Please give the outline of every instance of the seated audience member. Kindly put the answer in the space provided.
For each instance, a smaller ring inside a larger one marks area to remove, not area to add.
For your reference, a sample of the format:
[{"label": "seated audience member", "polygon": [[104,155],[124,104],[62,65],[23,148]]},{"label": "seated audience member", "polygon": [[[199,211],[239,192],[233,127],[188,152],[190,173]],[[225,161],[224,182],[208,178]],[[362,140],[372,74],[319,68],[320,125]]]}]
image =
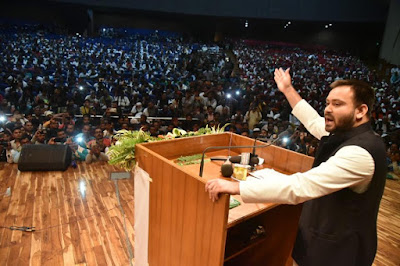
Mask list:
[{"label": "seated audience member", "polygon": [[153,103],[155,102],[150,101],[147,106],[148,107],[143,110],[143,114],[147,116],[148,117],[157,117],[158,111],[158,107]]},{"label": "seated audience member", "polygon": [[24,126],[25,132],[25,134],[29,136],[31,139],[33,136],[35,131],[33,130],[35,130],[33,125],[32,122],[28,121],[29,122],[26,122]]},{"label": "seated audience member", "polygon": [[75,137],[75,136],[77,133],[75,129],[75,126],[72,124],[68,124],[66,127],[65,132],[68,138],[69,137]]},{"label": "seated audience member", "polygon": [[92,122],[91,116],[87,114],[86,114],[82,116],[82,118],[77,120],[75,124],[75,129],[79,131],[81,131],[84,125],[88,125],[91,126]]},{"label": "seated audience member", "polygon": [[182,127],[184,130],[191,131],[193,126],[193,122],[192,115],[187,113],[186,118],[182,123]]},{"label": "seated audience member", "polygon": [[80,114],[83,115],[94,115],[96,114],[94,109],[93,108],[90,100],[88,99],[87,98],[84,102],[83,106],[80,107]]},{"label": "seated audience member", "polygon": [[116,102],[117,105],[121,111],[121,112],[118,113],[121,114],[123,110],[123,112],[129,112],[130,101],[129,101],[128,97],[124,95],[124,93],[122,89],[117,89],[114,96],[113,101]]},{"label": "seated audience member", "polygon": [[170,124],[172,124],[173,128],[182,128],[181,123],[178,118],[179,117],[172,117]]},{"label": "seated audience member", "polygon": [[113,101],[111,104],[111,106],[106,108],[106,109],[103,116],[108,119],[112,119],[112,116],[118,116],[122,115],[122,111],[120,107],[118,106],[116,101]]},{"label": "seated audience member", "polygon": [[168,105],[163,105],[161,109],[159,110],[158,115],[160,117],[170,117],[174,114],[173,113],[170,109]]},{"label": "seated audience member", "polygon": [[261,131],[258,137],[264,139],[268,138],[268,135],[266,130],[265,129],[261,129]]},{"label": "seated audience member", "polygon": [[249,129],[251,130],[260,122],[262,118],[262,114],[261,113],[256,105],[250,107],[250,110],[246,112],[245,116],[244,117],[244,121],[248,123],[249,125]]},{"label": "seated audience member", "polygon": [[394,151],[391,155],[390,162],[388,166],[388,170],[387,177],[389,179],[399,180],[400,178],[400,151],[398,150],[396,151]]},{"label": "seated audience member", "polygon": [[101,149],[99,145],[95,144],[91,146],[90,151],[87,155],[85,161],[87,162],[85,163],[90,163],[102,161],[108,161],[109,159],[105,153],[101,151]]},{"label": "seated audience member", "polygon": [[20,113],[20,111],[16,109],[15,111],[14,109],[13,115],[10,117],[9,118],[7,123],[11,123],[15,124],[18,123],[22,125],[22,126],[28,121],[24,116],[24,115]]},{"label": "seated audience member", "polygon": [[13,129],[13,135],[12,133],[13,140],[10,141],[11,147],[11,148],[15,150],[19,150],[21,146],[21,140],[22,136],[23,136],[21,131],[21,127],[17,127]]},{"label": "seated audience member", "polygon": [[215,120],[214,117],[214,109],[210,106],[207,107],[207,111],[205,117],[205,118],[207,121],[208,122]]},{"label": "seated audience member", "polygon": [[129,130],[129,124],[128,123],[124,123],[121,125],[121,129],[124,130]]},{"label": "seated audience member", "polygon": [[249,137],[250,135],[249,131],[247,130],[245,130],[241,132],[241,135],[244,136]]},{"label": "seated audience member", "polygon": [[144,109],[141,102],[137,102],[132,108],[131,110],[131,114],[134,116],[136,116],[137,113],[141,113],[139,114],[143,113]]},{"label": "seated audience member", "polygon": [[151,124],[149,128],[149,132],[151,136],[156,137],[159,135],[160,135],[158,129],[157,131],[157,127],[153,124]]},{"label": "seated audience member", "polygon": [[111,145],[111,141],[110,138],[107,138],[103,136],[103,131],[99,127],[95,129],[94,134],[95,139],[90,140],[87,144],[87,147],[90,149],[93,145],[97,145],[99,146],[101,151],[104,152],[106,148],[110,146]]},{"label": "seated audience member", "polygon": [[9,148],[6,152],[7,162],[10,163],[18,163],[20,157],[21,149],[22,151],[22,146],[26,144],[30,144],[30,138],[26,135],[25,135],[21,137],[20,142],[21,146],[20,147],[16,149],[9,147],[10,149]]},{"label": "seated audience member", "polygon": [[31,121],[36,129],[37,128],[45,121],[43,121],[43,117],[42,116],[43,112],[40,107],[41,106],[36,106],[38,107],[35,107],[33,111],[34,113],[33,117],[32,115],[32,119]]},{"label": "seated audience member", "polygon": [[251,137],[256,139],[257,138],[260,136],[260,128],[254,128],[252,132],[252,136]]},{"label": "seated audience member", "polygon": [[106,120],[104,121],[105,123],[105,130],[103,131],[103,135],[105,138],[109,138],[109,139],[114,135],[116,134],[116,130],[114,128],[114,123],[110,120]]}]

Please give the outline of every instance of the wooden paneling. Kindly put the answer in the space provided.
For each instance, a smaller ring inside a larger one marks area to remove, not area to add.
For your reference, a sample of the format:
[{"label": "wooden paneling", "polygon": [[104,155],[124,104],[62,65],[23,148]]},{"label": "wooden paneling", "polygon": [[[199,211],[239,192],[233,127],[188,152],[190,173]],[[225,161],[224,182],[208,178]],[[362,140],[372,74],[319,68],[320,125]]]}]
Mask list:
[{"label": "wooden paneling", "polygon": [[[136,150],[139,166],[148,171],[153,181],[150,185],[149,260],[149,265],[192,265],[196,263],[200,265],[221,265],[223,261],[223,253],[225,242],[228,211],[228,196],[224,196],[220,201],[214,203],[209,200],[208,195],[204,190],[205,180],[191,175],[172,161],[162,157],[153,151],[154,143],[142,145],[137,145]],[[177,158],[176,149],[181,145],[174,145],[175,153],[169,150],[168,156]],[[160,151],[159,146],[155,149]]]}]

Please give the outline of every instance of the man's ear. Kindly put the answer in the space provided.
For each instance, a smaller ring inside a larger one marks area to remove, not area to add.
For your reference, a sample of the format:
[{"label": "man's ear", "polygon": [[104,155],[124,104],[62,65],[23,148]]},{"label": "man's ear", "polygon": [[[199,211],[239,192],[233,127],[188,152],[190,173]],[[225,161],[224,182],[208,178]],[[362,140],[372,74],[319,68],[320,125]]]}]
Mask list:
[{"label": "man's ear", "polygon": [[367,113],[369,108],[368,107],[366,104],[362,104],[356,108],[356,119],[359,120],[363,118]]}]

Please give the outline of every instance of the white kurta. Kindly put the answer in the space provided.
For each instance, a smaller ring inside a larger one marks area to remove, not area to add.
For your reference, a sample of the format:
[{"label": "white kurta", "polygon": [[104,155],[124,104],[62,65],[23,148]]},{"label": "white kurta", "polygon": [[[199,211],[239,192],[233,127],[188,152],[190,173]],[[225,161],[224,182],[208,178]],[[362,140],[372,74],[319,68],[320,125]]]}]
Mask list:
[{"label": "white kurta", "polygon": [[[244,202],[273,202],[287,204],[297,204],[311,199],[318,198],[323,196],[348,187],[358,193],[364,192],[368,187],[373,175],[375,166],[372,156],[364,149],[358,146],[346,146],[338,150],[336,154],[317,167],[313,168],[306,172],[282,176],[282,174],[264,176],[263,180],[254,180],[240,183],[240,194]],[[292,112],[305,126],[309,132],[319,139],[329,133],[325,131],[325,121],[306,101],[302,100],[294,107]]]}]

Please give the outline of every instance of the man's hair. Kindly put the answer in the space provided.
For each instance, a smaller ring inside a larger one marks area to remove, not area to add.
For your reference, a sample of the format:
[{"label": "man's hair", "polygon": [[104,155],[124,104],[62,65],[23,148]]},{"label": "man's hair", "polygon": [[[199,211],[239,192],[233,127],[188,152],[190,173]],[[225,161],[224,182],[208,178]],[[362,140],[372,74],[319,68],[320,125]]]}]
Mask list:
[{"label": "man's hair", "polygon": [[24,134],[21,138],[21,140],[28,139],[28,141],[31,141],[31,139],[28,135]]},{"label": "man's hair", "polygon": [[331,89],[333,89],[340,86],[350,86],[350,87],[353,91],[354,95],[354,99],[353,100],[356,107],[360,106],[362,104],[366,104],[368,107],[367,117],[371,117],[371,113],[375,102],[375,93],[372,87],[367,83],[363,81],[350,79],[352,80],[339,80],[335,81],[330,85]]},{"label": "man's hair", "polygon": [[22,127],[20,126],[15,126],[17,127],[13,128],[12,132],[14,133],[15,130],[21,130]]}]

